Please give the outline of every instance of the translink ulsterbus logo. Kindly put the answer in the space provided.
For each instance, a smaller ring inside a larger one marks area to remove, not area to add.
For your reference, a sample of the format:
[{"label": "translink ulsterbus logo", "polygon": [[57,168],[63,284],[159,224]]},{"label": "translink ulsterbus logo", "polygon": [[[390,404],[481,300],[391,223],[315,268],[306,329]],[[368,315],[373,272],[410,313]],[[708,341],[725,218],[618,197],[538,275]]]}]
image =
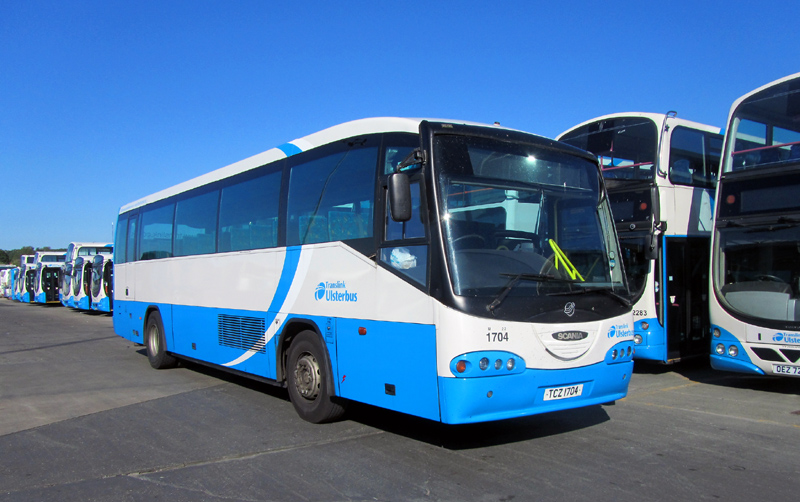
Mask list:
[{"label": "translink ulsterbus logo", "polygon": [[620,338],[633,337],[634,333],[628,324],[622,325],[612,325],[608,332],[608,338]]},{"label": "translink ulsterbus logo", "polygon": [[772,338],[774,342],[790,344],[800,344],[800,334],[792,333],[775,333]]},{"label": "translink ulsterbus logo", "polygon": [[357,293],[352,293],[348,292],[344,281],[338,281],[336,282],[323,282],[319,283],[315,290],[315,299],[318,301],[322,300],[336,302],[357,302]]}]

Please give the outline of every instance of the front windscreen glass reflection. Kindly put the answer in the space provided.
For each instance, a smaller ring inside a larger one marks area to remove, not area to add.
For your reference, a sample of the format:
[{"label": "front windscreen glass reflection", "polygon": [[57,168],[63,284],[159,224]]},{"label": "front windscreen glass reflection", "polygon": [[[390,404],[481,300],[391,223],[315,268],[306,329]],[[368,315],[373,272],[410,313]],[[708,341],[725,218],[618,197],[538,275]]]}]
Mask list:
[{"label": "front windscreen glass reflection", "polygon": [[595,122],[569,132],[562,137],[561,141],[593,153],[598,156],[601,164],[603,177],[607,179],[634,180],[652,180],[655,172],[656,151],[658,140],[658,128],[652,120],[639,117],[616,117]]},{"label": "front windscreen glass reflection", "polygon": [[443,211],[442,219],[454,291],[459,296],[493,296],[513,278],[520,275],[513,294],[529,296],[597,287],[605,288],[627,294],[608,202],[600,193],[599,175],[596,164],[585,158],[535,145],[514,143],[475,137],[442,135],[434,139],[434,155],[440,174],[439,180]]},{"label": "front windscreen glass reflection", "polygon": [[800,320],[800,250],[797,244],[800,240],[800,226],[796,223],[755,226],[718,228],[717,235],[719,246],[716,259],[715,286],[727,307],[751,317],[770,320],[795,322]]}]

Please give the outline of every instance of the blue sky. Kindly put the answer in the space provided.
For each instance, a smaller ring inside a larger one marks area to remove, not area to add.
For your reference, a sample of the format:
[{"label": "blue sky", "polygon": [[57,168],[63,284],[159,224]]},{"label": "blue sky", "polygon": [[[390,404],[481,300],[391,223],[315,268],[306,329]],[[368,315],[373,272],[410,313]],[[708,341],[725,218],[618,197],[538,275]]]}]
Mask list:
[{"label": "blue sky", "polygon": [[791,20],[798,11],[796,0],[647,1],[435,1],[310,1],[106,0],[88,1],[0,0],[0,250],[31,246],[65,247],[70,241],[109,241],[119,207],[143,196],[337,123],[372,116],[436,117],[491,122],[551,137],[578,123],[602,114],[626,111],[678,112],[681,117],[722,127],[733,99],[767,82],[800,71],[800,32]]}]

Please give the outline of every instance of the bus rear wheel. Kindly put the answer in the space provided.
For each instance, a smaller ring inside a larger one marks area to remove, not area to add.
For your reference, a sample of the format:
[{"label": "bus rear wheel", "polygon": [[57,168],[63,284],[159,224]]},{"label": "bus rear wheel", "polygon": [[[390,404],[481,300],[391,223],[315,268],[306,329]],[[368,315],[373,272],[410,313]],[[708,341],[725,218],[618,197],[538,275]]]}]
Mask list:
[{"label": "bus rear wheel", "polygon": [[344,414],[345,406],[341,403],[333,401],[331,391],[332,379],[326,353],[317,334],[312,331],[303,331],[295,337],[288,350],[287,371],[287,383],[290,399],[296,411],[301,418],[312,423],[323,423],[337,420]]},{"label": "bus rear wheel", "polygon": [[147,318],[145,333],[145,342],[148,358],[151,366],[156,369],[166,369],[175,367],[177,364],[177,359],[166,352],[166,345],[162,320],[159,311],[153,311]]}]

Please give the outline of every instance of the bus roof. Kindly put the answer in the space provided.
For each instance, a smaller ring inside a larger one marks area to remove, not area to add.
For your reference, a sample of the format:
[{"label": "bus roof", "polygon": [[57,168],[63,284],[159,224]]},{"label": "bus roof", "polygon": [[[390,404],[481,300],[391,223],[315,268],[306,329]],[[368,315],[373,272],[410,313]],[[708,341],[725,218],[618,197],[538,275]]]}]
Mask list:
[{"label": "bus roof", "polygon": [[488,127],[500,127],[486,124],[466,121],[391,117],[374,117],[345,122],[294,140],[266,151],[144,197],[121,207],[120,214],[144,205],[241,173],[313,148],[328,144],[339,140],[361,135],[394,132],[418,133],[420,123],[424,120],[438,121]]},{"label": "bus roof", "polygon": [[730,125],[733,115],[737,109],[744,101],[766,89],[790,81],[800,79],[800,73],[796,73],[781,78],[761,86],[743,95],[733,102],[728,117],[728,125]]},{"label": "bus roof", "polygon": [[[566,130],[557,136],[556,139],[559,140],[568,133],[592,123],[615,118],[628,117],[639,117],[649,119],[658,125],[662,124],[667,114],[661,113],[639,112],[625,112],[623,113],[614,113],[601,116],[587,120]],[[720,128],[680,118],[672,115],[669,119],[672,126],[678,125],[717,134],[722,133]]]}]

